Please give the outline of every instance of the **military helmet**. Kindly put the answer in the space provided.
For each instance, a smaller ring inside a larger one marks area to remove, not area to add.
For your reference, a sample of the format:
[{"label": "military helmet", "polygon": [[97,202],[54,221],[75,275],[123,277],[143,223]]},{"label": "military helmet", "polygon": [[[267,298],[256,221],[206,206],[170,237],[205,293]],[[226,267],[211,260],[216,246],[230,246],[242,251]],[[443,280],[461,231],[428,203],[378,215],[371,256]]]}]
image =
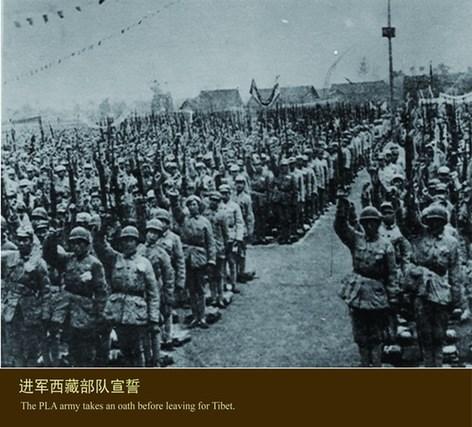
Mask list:
[{"label": "military helmet", "polygon": [[89,226],[92,220],[92,216],[87,212],[78,212],[76,218],[76,223],[79,224],[85,224],[88,226]]},{"label": "military helmet", "polygon": [[159,208],[155,210],[154,217],[159,220],[161,221],[165,221],[168,223],[172,222],[171,221],[171,214],[167,210],[160,208]]},{"label": "military helmet", "polygon": [[42,207],[38,207],[34,209],[33,210],[30,217],[44,220],[48,220],[48,215],[46,209]]},{"label": "military helmet", "polygon": [[23,226],[21,226],[17,228],[16,232],[16,236],[19,237],[27,237],[32,238],[33,236],[33,230],[29,227]]},{"label": "military helmet", "polygon": [[433,219],[440,219],[445,223],[447,223],[448,219],[448,214],[446,209],[440,205],[432,205],[422,210],[421,214],[421,218],[423,222],[426,221]]},{"label": "military helmet", "polygon": [[395,212],[394,208],[391,202],[383,202],[380,207],[380,211],[383,213],[391,213]]},{"label": "military helmet", "polygon": [[49,226],[49,222],[46,220],[39,220],[37,224],[36,223],[35,232],[36,230],[47,229]]},{"label": "military helmet", "polygon": [[146,222],[146,231],[151,230],[157,231],[160,232],[164,231],[165,227],[163,223],[158,219],[152,219]]},{"label": "military helmet", "polygon": [[221,199],[221,194],[219,192],[215,191],[214,191],[210,193],[209,198],[211,200],[216,201],[220,201]]},{"label": "military helmet", "polygon": [[361,211],[360,216],[360,221],[369,220],[375,220],[380,221],[381,219],[381,215],[380,213],[375,207],[371,206],[367,206]]},{"label": "military helmet", "polygon": [[202,202],[201,200],[198,196],[194,195],[191,195],[186,199],[185,204],[187,207],[191,202],[196,201],[200,207]]},{"label": "military helmet", "polygon": [[243,175],[237,175],[235,178],[235,182],[241,182],[245,183],[246,181]]},{"label": "military helmet", "polygon": [[449,167],[445,166],[440,166],[437,171],[438,175],[448,175],[450,174],[450,170]]},{"label": "military helmet", "polygon": [[230,193],[231,191],[230,186],[226,184],[221,184],[223,185],[220,185],[218,190],[219,190],[220,193]]},{"label": "military helmet", "polygon": [[72,229],[69,235],[69,241],[77,240],[81,240],[90,243],[91,239],[91,236],[89,231],[83,227],[78,226]]},{"label": "military helmet", "polygon": [[136,239],[139,240],[139,233],[136,227],[129,225],[130,226],[126,226],[121,230],[120,237],[120,238],[124,238],[131,237]]}]

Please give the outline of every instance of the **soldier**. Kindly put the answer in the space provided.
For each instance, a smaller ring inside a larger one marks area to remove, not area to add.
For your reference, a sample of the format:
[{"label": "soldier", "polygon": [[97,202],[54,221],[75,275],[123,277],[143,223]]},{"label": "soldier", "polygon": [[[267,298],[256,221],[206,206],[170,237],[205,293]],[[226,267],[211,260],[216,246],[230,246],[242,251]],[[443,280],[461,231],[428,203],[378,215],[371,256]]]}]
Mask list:
[{"label": "soldier", "polygon": [[458,255],[458,241],[449,234],[445,233],[445,227],[448,221],[446,209],[441,206],[431,206],[422,210],[421,217],[423,227],[419,236],[412,241],[413,255],[413,263],[417,266],[411,269],[408,290],[414,297],[415,315],[419,342],[423,360],[425,366],[442,366],[443,360],[443,354],[442,350],[445,343],[449,311],[460,307],[461,295]]},{"label": "soldier", "polygon": [[343,242],[351,251],[354,272],[344,279],[344,284],[341,292],[341,296],[349,306],[353,330],[354,340],[358,346],[361,360],[361,366],[381,366],[381,358],[384,341],[384,334],[387,323],[387,310],[395,307],[398,301],[398,288],[396,274],[395,252],[390,242],[379,236],[379,227],[381,223],[381,214],[373,207],[367,207],[362,210],[360,216],[361,231],[352,227],[349,223],[350,207],[349,201],[340,194],[334,226],[337,234]]},{"label": "soldier", "polygon": [[207,273],[209,268],[213,268],[216,264],[216,256],[215,245],[211,225],[207,219],[201,215],[202,202],[199,197],[194,195],[187,198],[185,204],[190,214],[184,217],[180,227],[180,234],[182,241],[185,256],[186,266],[186,283],[189,293],[193,319],[189,327],[197,326],[203,329],[209,328],[205,318],[204,278]]},{"label": "soldier", "polygon": [[111,292],[105,304],[104,313],[105,319],[111,323],[115,330],[118,337],[118,344],[126,366],[145,367],[144,347],[148,333],[151,334],[153,365],[158,367],[159,361],[159,355],[160,291],[151,262],[146,258],[137,253],[139,234],[137,229],[133,226],[125,226],[120,233],[122,252],[115,251],[104,238],[105,230],[102,228],[94,240],[96,252],[104,263],[105,267],[111,271]]},{"label": "soldier", "polygon": [[256,243],[264,244],[266,241],[267,230],[266,232],[267,221],[269,214],[269,204],[271,181],[268,175],[264,173],[260,159],[256,159],[251,163],[254,167],[254,171],[251,178],[251,196],[253,204],[255,217],[255,237]]},{"label": "soldier", "polygon": [[153,219],[146,222],[146,240],[145,244],[140,244],[137,249],[137,253],[145,257],[151,261],[156,277],[159,282],[161,292],[160,295],[160,309],[162,317],[162,322],[164,326],[161,331],[161,347],[168,350],[172,350],[172,321],[171,317],[174,304],[174,286],[175,282],[174,273],[170,257],[164,248],[158,245],[158,241],[161,237],[165,228],[163,223],[157,219]]},{"label": "soldier", "polygon": [[236,285],[237,279],[238,255],[244,239],[244,219],[239,205],[235,201],[231,200],[231,191],[229,186],[223,183],[219,188],[222,198],[222,205],[221,207],[224,213],[229,233],[226,250],[227,252],[227,261],[229,269],[229,280],[232,292],[236,293],[240,292]]},{"label": "soldier", "polygon": [[221,194],[217,192],[210,193],[210,200],[209,207],[205,210],[203,215],[211,222],[216,250],[216,266],[210,274],[210,285],[212,304],[220,308],[225,308],[226,306],[223,297],[223,292],[226,273],[226,249],[228,245],[229,233],[225,214],[220,205],[221,199]]},{"label": "soldier", "polygon": [[70,361],[73,366],[96,366],[96,356],[101,354],[97,347],[97,333],[103,326],[104,320],[102,314],[108,291],[102,263],[95,257],[90,254],[91,237],[90,232],[82,227],[76,227],[71,230],[69,237],[69,246],[73,252],[66,252],[58,251],[58,243],[57,234],[50,234],[45,241],[43,251],[45,260],[53,267],[63,273],[64,289],[55,295],[54,300],[55,304],[52,308],[51,322],[56,325],[55,331],[61,326],[65,331],[65,337],[67,341]]},{"label": "soldier", "polygon": [[293,235],[293,230],[294,224],[291,220],[291,211],[296,202],[297,192],[296,182],[293,177],[289,172],[289,164],[287,160],[283,159],[280,164],[280,170],[274,181],[274,185],[273,202],[277,211],[278,217],[279,231],[278,241],[283,244],[290,243]]},{"label": "soldier", "polygon": [[162,233],[158,240],[158,244],[166,250],[171,259],[172,266],[174,270],[175,283],[174,287],[176,295],[175,296],[176,301],[182,298],[182,294],[185,289],[185,260],[181,240],[179,236],[171,230],[172,218],[170,212],[164,209],[157,209],[155,212],[154,217],[160,221],[164,228]]},{"label": "soldier", "polygon": [[38,360],[42,343],[46,338],[44,326],[46,304],[49,293],[49,280],[46,263],[37,252],[33,252],[33,229],[19,228],[16,233],[18,250],[2,250],[1,258],[2,264],[2,364],[21,367],[33,367],[38,366]]},{"label": "soldier", "polygon": [[240,282],[244,282],[252,280],[255,276],[255,272],[246,272],[246,252],[247,244],[251,241],[254,231],[254,215],[251,198],[248,192],[246,192],[246,180],[244,176],[238,175],[235,179],[236,192],[234,196],[234,199],[240,207],[244,223],[244,231],[242,244],[239,246],[237,272],[237,280]]}]

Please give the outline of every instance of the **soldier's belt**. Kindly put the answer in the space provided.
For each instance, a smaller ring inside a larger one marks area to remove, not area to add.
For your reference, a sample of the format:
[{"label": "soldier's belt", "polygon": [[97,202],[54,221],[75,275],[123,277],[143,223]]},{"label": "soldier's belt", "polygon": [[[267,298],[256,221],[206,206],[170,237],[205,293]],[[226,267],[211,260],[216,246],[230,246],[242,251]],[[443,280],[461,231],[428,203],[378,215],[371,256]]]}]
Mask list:
[{"label": "soldier's belt", "polygon": [[145,298],[145,293],[144,291],[132,290],[124,290],[120,289],[122,290],[113,290],[112,294],[113,293],[119,293],[131,296],[142,297],[140,298]]},{"label": "soldier's belt", "polygon": [[40,292],[39,290],[32,289],[32,288],[26,285],[19,283],[14,283],[10,289],[13,293],[17,294],[20,296],[37,296],[41,293]]}]

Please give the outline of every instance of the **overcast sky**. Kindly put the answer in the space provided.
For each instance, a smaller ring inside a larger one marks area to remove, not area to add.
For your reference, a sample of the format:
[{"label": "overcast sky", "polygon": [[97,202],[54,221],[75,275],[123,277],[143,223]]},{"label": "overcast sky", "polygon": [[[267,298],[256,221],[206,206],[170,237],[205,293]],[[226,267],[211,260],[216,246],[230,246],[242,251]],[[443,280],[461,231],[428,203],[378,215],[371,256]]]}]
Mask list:
[{"label": "overcast sky", "polygon": [[[97,0],[3,0],[3,80],[9,80],[8,85],[2,85],[4,107],[17,107],[29,102],[33,106],[68,107],[76,103],[96,102],[106,98],[131,101],[151,98],[150,84],[155,78],[178,99],[197,95],[200,89],[239,88],[243,98],[247,98],[251,79],[255,78],[259,87],[270,87],[278,74],[282,85],[314,84],[317,88],[323,85],[329,66],[348,49],[332,74],[331,83],[360,80],[358,73],[361,58],[365,55],[369,69],[368,79],[385,78],[387,71],[387,41],[381,37],[381,27],[386,25],[386,0],[182,0],[122,35],[50,69],[19,81],[14,80],[17,75],[39,67],[111,35],[119,34],[121,29],[138,21],[140,17],[166,4],[170,0],[106,0],[100,7]],[[472,0],[392,0],[392,24],[397,27],[397,37],[394,41],[394,67],[407,71],[411,65],[428,67],[429,61],[446,63],[456,70],[463,70],[472,64]],[[64,20],[57,17],[56,10],[64,10]],[[46,25],[41,17],[48,12],[49,21]],[[30,16],[35,24],[31,27],[25,20]],[[15,28],[14,21],[21,21],[22,28]],[[75,11],[74,6],[81,6],[82,12]]]}]

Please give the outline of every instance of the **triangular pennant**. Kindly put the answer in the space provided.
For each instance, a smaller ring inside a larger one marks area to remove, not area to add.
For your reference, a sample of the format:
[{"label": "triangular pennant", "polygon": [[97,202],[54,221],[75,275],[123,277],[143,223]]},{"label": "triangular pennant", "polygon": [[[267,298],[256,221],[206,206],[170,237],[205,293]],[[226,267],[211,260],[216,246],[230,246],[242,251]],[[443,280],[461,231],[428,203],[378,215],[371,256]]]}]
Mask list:
[{"label": "triangular pennant", "polygon": [[99,0],[98,3],[100,5],[104,3],[106,1],[104,0]]},{"label": "triangular pennant", "polygon": [[58,11],[57,12],[58,16],[62,19],[64,18],[64,14],[62,10]]},{"label": "triangular pennant", "polygon": [[30,25],[32,26],[33,24],[33,19],[31,18],[26,18],[26,20],[29,24]]},{"label": "triangular pennant", "polygon": [[48,21],[48,15],[47,14],[43,14],[43,19],[46,24]]},{"label": "triangular pennant", "polygon": [[79,12],[83,11],[82,10],[80,6],[76,6],[75,9]]}]

